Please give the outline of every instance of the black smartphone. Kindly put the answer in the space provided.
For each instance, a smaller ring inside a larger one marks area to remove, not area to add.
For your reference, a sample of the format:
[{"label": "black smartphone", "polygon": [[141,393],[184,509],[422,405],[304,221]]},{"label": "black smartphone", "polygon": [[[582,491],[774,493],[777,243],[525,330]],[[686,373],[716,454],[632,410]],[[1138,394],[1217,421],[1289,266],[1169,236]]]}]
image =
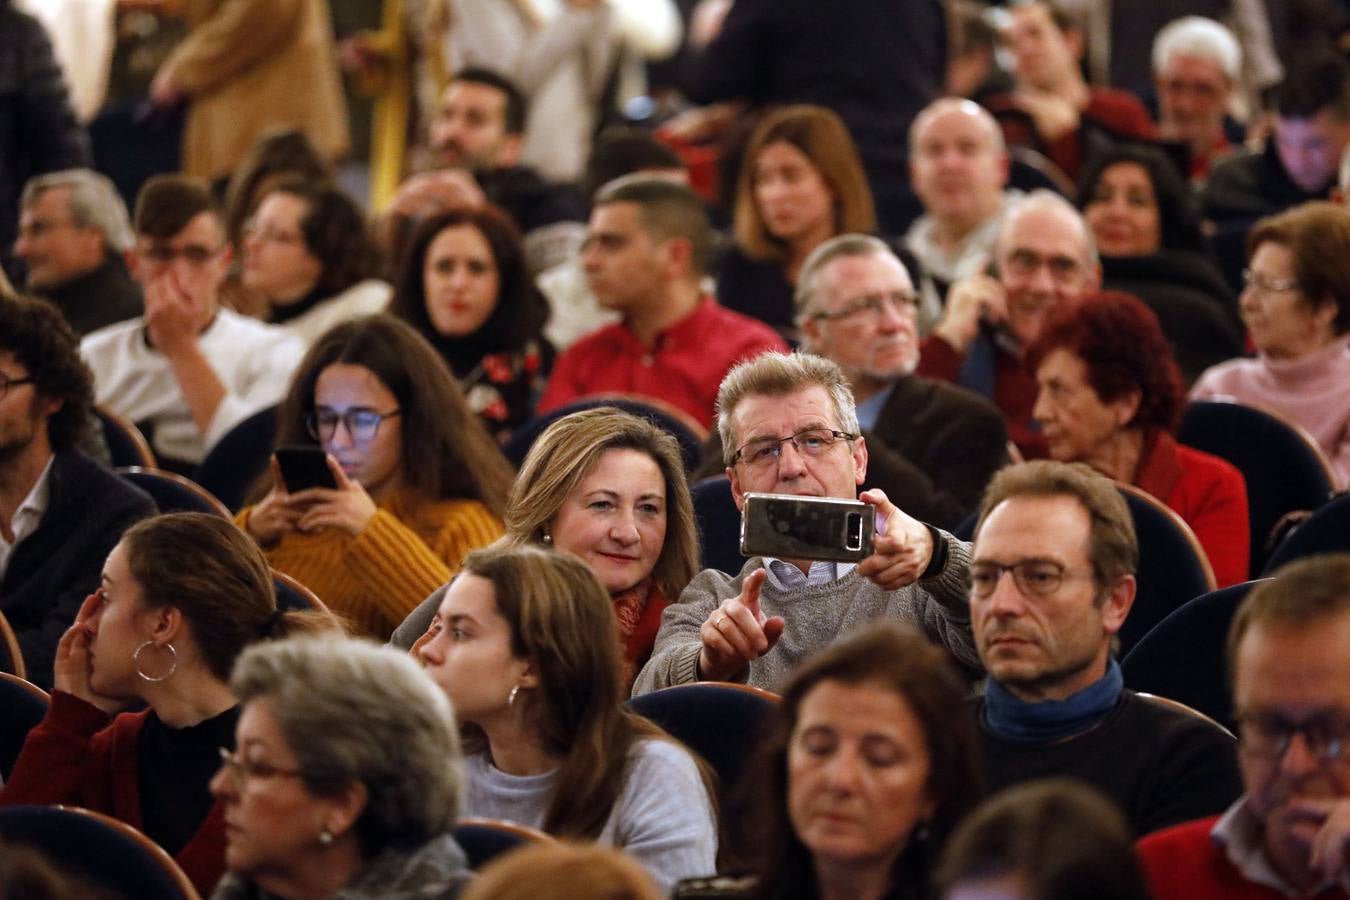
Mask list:
[{"label": "black smartphone", "polygon": [[740,545],[741,553],[746,556],[764,556],[786,559],[857,561],[871,555],[875,528],[875,507],[856,500],[761,493],[748,493],[744,496]]},{"label": "black smartphone", "polygon": [[320,447],[295,445],[278,447],[275,454],[287,492],[294,493],[313,487],[336,489],[337,485],[335,478],[327,463],[327,453]]}]

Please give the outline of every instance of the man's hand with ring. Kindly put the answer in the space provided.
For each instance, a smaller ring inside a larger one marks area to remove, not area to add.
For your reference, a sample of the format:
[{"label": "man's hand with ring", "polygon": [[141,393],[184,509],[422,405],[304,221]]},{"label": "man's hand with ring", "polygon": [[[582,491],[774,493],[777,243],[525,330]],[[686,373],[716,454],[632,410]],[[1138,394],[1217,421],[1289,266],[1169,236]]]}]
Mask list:
[{"label": "man's hand with ring", "polygon": [[698,661],[698,673],[701,680],[727,680],[733,677],[749,663],[770,650],[782,634],[785,622],[781,616],[766,617],[760,607],[760,589],[768,571],[760,570],[747,575],[738,597],[728,599],[715,609],[700,628],[700,636],[703,644]]}]

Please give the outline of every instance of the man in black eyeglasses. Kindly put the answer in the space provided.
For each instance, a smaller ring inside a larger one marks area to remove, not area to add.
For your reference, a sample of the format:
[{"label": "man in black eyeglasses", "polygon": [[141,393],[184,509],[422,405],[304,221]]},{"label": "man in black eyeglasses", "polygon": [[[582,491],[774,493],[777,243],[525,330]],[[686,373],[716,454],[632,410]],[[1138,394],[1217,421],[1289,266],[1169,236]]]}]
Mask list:
[{"label": "man in black eyeglasses", "polygon": [[156,512],[150,497],[86,457],[76,447],[89,423],[93,392],[89,371],[79,360],[76,337],[58,309],[46,301],[0,294],[0,610],[16,633],[29,681],[50,689],[56,646],[88,594],[98,588],[104,560],[129,525]]},{"label": "man in black eyeglasses", "polygon": [[919,359],[918,298],[908,270],[884,242],[870,235],[848,234],[830,239],[815,249],[802,266],[795,295],[796,317],[803,349],[834,361],[845,372],[854,396],[859,424],[870,452],[867,486],[884,490],[891,501],[912,516],[944,528],[954,528],[975,510],[984,487],[995,472],[1008,462],[1006,426],[997,408],[981,397],[944,382],[913,374]]},{"label": "man in black eyeglasses", "polygon": [[83,340],[80,351],[95,375],[96,402],[143,427],[162,466],[188,472],[227,431],[250,415],[279,401],[305,349],[301,340],[280,327],[253,320],[221,307],[219,293],[231,256],[220,214],[205,182],[169,174],[148,180],[138,197],[134,213],[135,248],[131,257],[133,274],[143,287],[145,315],[92,332]]},{"label": "man in black eyeglasses", "polygon": [[1156,900],[1208,900],[1214,898],[1350,897],[1350,554],[1341,553],[1300,560],[1276,572],[1274,579],[1257,585],[1239,608],[1229,632],[1228,652],[1235,708],[1239,724],[1239,754],[1245,793],[1225,813],[1171,828],[1140,842],[1139,851]]},{"label": "man in black eyeglasses", "polygon": [[1224,809],[1241,791],[1233,739],[1220,726],[1195,714],[1178,711],[1126,690],[1112,644],[1134,601],[1139,550],[1129,509],[1113,481],[1083,465],[1038,460],[1000,470],[987,489],[975,535],[969,573],[971,623],[979,655],[988,673],[984,693],[977,706],[989,790],[1046,777],[1069,776],[1088,782],[1117,803],[1138,835]]}]

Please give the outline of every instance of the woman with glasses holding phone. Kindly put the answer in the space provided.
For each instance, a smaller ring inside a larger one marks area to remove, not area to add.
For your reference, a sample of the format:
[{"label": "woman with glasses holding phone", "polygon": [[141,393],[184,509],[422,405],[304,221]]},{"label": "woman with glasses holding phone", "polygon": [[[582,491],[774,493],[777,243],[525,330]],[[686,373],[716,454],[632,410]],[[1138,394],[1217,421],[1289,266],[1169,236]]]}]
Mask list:
[{"label": "woman with glasses holding phone", "polygon": [[500,537],[512,471],[479,419],[469,409],[443,359],[410,327],[385,313],[340,324],[319,338],[301,363],[279,412],[278,445],[318,445],[326,454],[331,486],[289,487],[274,460],[270,489],[257,505],[242,510],[237,521],[260,543],[273,567],[299,580],[364,633],[384,639],[425,596],[450,579],[465,554]]},{"label": "woman with glasses holding phone", "polygon": [[[221,805],[213,802],[207,786],[219,765],[218,747],[232,747],[240,709],[227,681],[237,656],[250,644],[307,631],[338,628],[331,615],[278,611],[271,573],[260,550],[232,524],[217,515],[176,513],[145,520],[130,528],[106,559],[99,589],[89,596],[57,647],[51,705],[43,721],[30,732],[9,779],[0,793],[0,805],[76,805],[102,812],[136,827],[171,854],[203,896],[209,894],[225,868],[226,823]],[[144,705],[139,712],[125,712],[132,705]]]},{"label": "woman with glasses holding phone", "polygon": [[1328,203],[1307,204],[1257,223],[1248,237],[1249,267],[1243,274],[1247,285],[1240,298],[1240,310],[1257,357],[1229,360],[1206,371],[1197,381],[1190,395],[1195,400],[1230,400],[1256,407],[1273,409],[1307,429],[1333,463],[1343,488],[1350,484],[1350,352],[1350,240],[1350,210]]}]

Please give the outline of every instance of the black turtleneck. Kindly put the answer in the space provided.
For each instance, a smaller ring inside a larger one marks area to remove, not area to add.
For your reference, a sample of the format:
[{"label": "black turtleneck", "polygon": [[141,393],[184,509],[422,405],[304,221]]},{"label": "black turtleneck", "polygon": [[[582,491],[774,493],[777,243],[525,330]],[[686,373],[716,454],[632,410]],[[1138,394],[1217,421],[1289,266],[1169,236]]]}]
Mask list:
[{"label": "black turtleneck", "polygon": [[234,749],[235,729],[239,716],[239,706],[234,707],[188,728],[174,729],[164,724],[152,710],[138,738],[138,787],[143,831],[171,855],[176,855],[195,835],[214,803],[207,785],[220,766],[219,747]]}]

